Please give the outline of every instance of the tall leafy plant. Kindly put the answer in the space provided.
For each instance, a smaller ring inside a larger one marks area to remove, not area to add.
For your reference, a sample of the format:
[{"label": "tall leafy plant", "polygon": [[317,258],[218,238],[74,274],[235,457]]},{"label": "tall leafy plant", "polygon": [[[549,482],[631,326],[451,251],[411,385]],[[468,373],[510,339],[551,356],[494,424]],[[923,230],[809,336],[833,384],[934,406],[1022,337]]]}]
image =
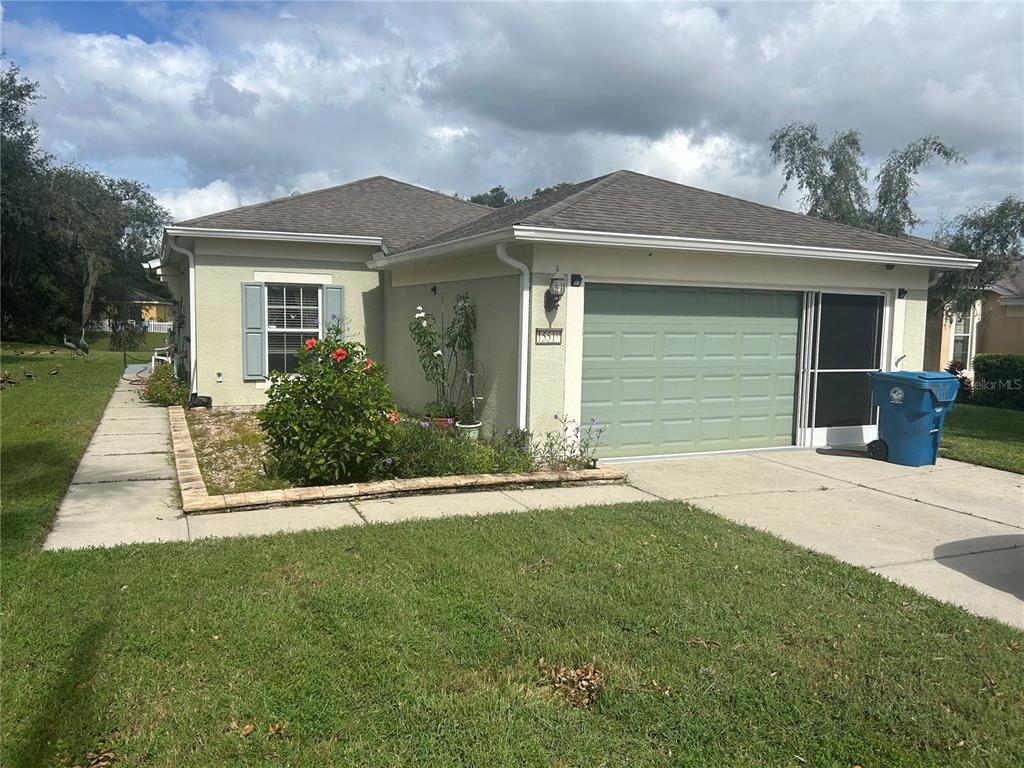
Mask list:
[{"label": "tall leafy plant", "polygon": [[435,387],[435,400],[427,404],[426,414],[433,417],[451,418],[464,412],[475,396],[475,335],[477,324],[475,308],[468,293],[461,293],[455,299],[453,317],[445,328],[443,312],[440,320],[419,306],[409,326],[410,333],[417,348],[417,356],[426,380]]}]

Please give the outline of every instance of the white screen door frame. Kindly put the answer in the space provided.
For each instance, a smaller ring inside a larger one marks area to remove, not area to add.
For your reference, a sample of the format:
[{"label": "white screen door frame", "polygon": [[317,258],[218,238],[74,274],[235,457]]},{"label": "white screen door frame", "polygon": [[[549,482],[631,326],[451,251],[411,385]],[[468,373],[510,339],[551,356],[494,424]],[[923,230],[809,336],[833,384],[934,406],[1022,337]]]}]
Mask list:
[{"label": "white screen door frame", "polygon": [[[877,437],[877,409],[871,406],[869,417],[856,424],[824,425],[816,423],[821,398],[836,396],[821,390],[819,385],[822,374],[847,374],[864,376],[864,391],[868,388],[867,372],[890,369],[888,365],[892,318],[892,296],[890,291],[867,291],[845,290],[841,291],[807,291],[804,295],[804,311],[801,325],[800,372],[797,396],[798,400],[797,445],[809,447],[864,445]],[[830,362],[824,362],[821,353],[821,335],[823,296],[874,296],[880,299],[881,322],[875,352],[874,367],[864,367],[862,360],[848,365],[836,364],[836,356],[841,357],[841,350],[830,350]]]}]

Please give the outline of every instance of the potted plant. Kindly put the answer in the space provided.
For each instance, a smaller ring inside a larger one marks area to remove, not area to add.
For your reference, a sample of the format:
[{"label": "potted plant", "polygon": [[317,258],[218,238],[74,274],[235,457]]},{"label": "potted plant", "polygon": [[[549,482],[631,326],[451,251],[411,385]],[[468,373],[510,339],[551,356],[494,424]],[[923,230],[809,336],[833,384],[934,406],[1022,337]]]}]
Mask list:
[{"label": "potted plant", "polygon": [[466,405],[461,410],[455,425],[459,435],[465,437],[470,440],[478,440],[480,435],[481,425],[478,415],[478,411],[484,399],[471,394],[468,398]]},{"label": "potted plant", "polygon": [[426,404],[424,408],[424,417],[431,422],[434,426],[444,430],[450,430],[455,423],[456,408],[449,402],[439,401],[435,401]]},{"label": "potted plant", "polygon": [[473,337],[476,329],[475,309],[467,292],[456,296],[452,320],[446,328],[444,323],[443,304],[440,323],[419,305],[409,327],[410,333],[417,348],[418,358],[425,377],[435,388],[435,399],[424,406],[424,416],[441,429],[449,429],[456,424],[456,416],[470,418],[462,424],[474,439],[479,433],[480,424],[475,418],[479,398],[475,398],[475,366]]}]

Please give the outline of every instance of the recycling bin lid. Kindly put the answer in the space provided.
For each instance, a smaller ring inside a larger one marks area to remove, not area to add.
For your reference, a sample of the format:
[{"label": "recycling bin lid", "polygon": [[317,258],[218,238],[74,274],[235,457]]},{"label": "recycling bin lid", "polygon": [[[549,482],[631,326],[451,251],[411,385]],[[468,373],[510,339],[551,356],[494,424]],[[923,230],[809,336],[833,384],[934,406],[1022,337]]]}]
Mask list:
[{"label": "recycling bin lid", "polygon": [[956,377],[949,373],[945,372],[917,371],[873,371],[868,373],[868,377],[890,380],[895,380],[903,382],[917,382],[922,383],[945,382],[951,380],[955,380]]}]

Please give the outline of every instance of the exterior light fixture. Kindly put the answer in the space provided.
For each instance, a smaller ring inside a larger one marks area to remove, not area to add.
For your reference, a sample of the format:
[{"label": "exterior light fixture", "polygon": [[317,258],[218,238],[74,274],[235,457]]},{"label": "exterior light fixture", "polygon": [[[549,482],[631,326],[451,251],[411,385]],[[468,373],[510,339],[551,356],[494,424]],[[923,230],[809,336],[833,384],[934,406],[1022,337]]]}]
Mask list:
[{"label": "exterior light fixture", "polygon": [[556,271],[550,280],[549,287],[545,294],[545,311],[552,312],[556,310],[566,290],[566,276],[558,271],[558,267],[556,265]]}]

